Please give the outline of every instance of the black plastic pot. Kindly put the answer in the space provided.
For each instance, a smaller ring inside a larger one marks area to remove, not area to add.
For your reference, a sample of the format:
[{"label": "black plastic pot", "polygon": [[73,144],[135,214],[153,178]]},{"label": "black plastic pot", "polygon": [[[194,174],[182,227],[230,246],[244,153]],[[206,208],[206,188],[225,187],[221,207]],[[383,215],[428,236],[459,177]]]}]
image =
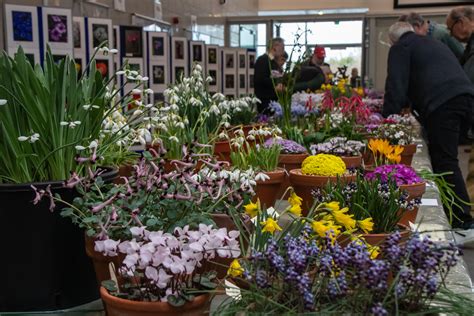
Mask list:
[{"label": "black plastic pot", "polygon": [[[71,222],[70,218],[63,218],[60,214],[61,205],[57,205],[55,212],[49,211],[49,200],[45,199],[37,205],[32,204],[35,194],[30,185],[33,185],[39,189],[51,185],[52,193],[59,193],[64,201],[72,201],[77,194],[76,190],[63,188],[63,181],[50,182],[22,184],[0,184],[0,231],[1,249],[0,270],[3,274],[0,278],[0,312],[53,310],[69,308],[93,301],[100,297],[92,263],[85,253],[84,236],[84,231]],[[105,182],[112,182],[117,176],[117,170],[111,170],[101,175]]]}]

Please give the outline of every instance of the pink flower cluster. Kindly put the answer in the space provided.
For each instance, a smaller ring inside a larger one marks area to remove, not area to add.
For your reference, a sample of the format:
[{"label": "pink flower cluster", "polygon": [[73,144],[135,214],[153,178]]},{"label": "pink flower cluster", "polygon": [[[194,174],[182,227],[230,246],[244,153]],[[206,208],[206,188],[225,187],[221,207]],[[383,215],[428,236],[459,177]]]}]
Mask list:
[{"label": "pink flower cluster", "polygon": [[379,179],[383,182],[387,182],[389,178],[390,179],[395,181],[398,186],[403,185],[408,185],[423,182],[423,179],[418,176],[413,168],[402,164],[396,164],[394,165],[383,165],[378,167],[372,172],[367,174],[365,177],[370,180],[381,178]]}]

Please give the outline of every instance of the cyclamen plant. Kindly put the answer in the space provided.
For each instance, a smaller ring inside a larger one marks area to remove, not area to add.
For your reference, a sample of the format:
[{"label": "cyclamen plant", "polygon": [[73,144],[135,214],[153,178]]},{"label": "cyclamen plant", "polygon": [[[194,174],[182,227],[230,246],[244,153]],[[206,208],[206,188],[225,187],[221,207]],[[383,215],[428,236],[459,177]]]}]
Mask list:
[{"label": "cyclamen plant", "polygon": [[[82,177],[75,173],[64,185],[70,188],[75,187],[81,197],[75,198],[72,204],[67,204],[60,215],[71,218],[73,222],[85,229],[88,235],[100,240],[130,238],[129,228],[133,226],[146,226],[149,230],[171,232],[176,228],[186,226],[197,227],[199,223],[212,224],[211,213],[240,212],[244,203],[254,194],[255,174],[250,171],[227,171],[228,163],[216,161],[208,155],[188,153],[184,148],[185,156],[180,160],[173,160],[174,171],[165,171],[165,161],[152,149],[144,154],[145,158],[135,165],[133,174],[129,177],[122,177],[123,184],[104,184],[100,176],[102,171],[93,172],[88,166],[90,176]],[[39,202],[43,197],[50,198],[52,208],[55,202],[67,203],[47,190],[37,191],[35,203]],[[197,165],[198,161],[204,165],[198,170]],[[84,162],[92,162],[90,157]]]},{"label": "cyclamen plant", "polygon": [[197,268],[202,266],[202,261],[218,257],[227,258],[236,258],[241,254],[238,239],[239,231],[231,231],[227,232],[226,228],[216,229],[209,225],[199,224],[199,230],[191,230],[188,225],[181,228],[175,228],[172,234],[161,231],[150,231],[143,226],[129,228],[133,239],[124,241],[108,239],[96,241],[94,250],[99,251],[108,256],[116,256],[120,253],[125,255],[122,266],[117,270],[122,280],[117,284],[105,283],[111,293],[116,296],[131,300],[142,301],[163,301],[175,306],[180,306],[193,299],[194,294],[207,292],[215,288],[217,284],[212,282],[216,274],[209,273],[202,275],[197,275]]},{"label": "cyclamen plant", "polygon": [[361,151],[366,145],[362,142],[353,140],[349,140],[345,137],[334,137],[329,139],[323,143],[315,144],[310,147],[312,154],[315,155],[320,153],[331,154],[341,156],[357,156],[361,155]]}]

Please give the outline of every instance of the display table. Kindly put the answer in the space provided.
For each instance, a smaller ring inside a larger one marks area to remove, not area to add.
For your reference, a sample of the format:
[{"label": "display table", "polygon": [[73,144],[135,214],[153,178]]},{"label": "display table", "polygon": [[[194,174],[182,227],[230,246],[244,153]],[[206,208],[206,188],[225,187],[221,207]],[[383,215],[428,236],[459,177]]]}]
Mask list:
[{"label": "display table", "polygon": [[[415,227],[423,234],[430,235],[433,240],[439,242],[454,242],[454,236],[440,202],[438,189],[430,182],[427,186],[425,195],[423,197],[423,203],[419,209]],[[458,264],[452,268],[446,281],[447,287],[457,293],[464,293],[474,299],[472,283],[467,267],[462,257]],[[99,300],[89,304],[62,311],[47,312],[15,313],[2,313],[2,315],[79,315],[95,316],[105,315],[101,301]],[[420,138],[417,142],[418,146],[412,165],[417,170],[427,169],[431,171],[431,166],[426,145]],[[211,306],[211,311],[216,309],[223,301],[229,298],[227,295],[216,295]],[[279,201],[277,204],[277,210],[283,210],[287,206],[286,201]],[[282,217],[281,221],[287,220]],[[235,290],[232,295],[236,295]]]}]

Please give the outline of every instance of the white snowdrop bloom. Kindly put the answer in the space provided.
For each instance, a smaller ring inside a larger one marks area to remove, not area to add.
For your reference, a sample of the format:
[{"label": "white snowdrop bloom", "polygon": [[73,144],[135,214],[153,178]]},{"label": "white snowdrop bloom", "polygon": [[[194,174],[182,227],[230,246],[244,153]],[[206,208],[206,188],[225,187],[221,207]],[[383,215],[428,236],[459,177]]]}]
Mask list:
[{"label": "white snowdrop bloom", "polygon": [[39,140],[40,136],[38,133],[34,133],[34,134],[30,136],[29,142],[32,143],[33,143]]},{"label": "white snowdrop bloom", "polygon": [[148,104],[147,105],[146,103],[145,108],[149,109],[153,108],[154,105],[151,103]]},{"label": "white snowdrop bloom", "polygon": [[5,105],[7,102],[8,101],[4,99],[0,99],[0,106]]},{"label": "white snowdrop bloom", "polygon": [[200,72],[202,71],[202,68],[200,64],[196,64],[195,67],[196,70]]},{"label": "white snowdrop bloom", "polygon": [[154,92],[152,89],[148,88],[144,90],[144,93],[149,94],[153,94]]},{"label": "white snowdrop bloom", "polygon": [[173,103],[173,104],[170,105],[171,110],[174,111],[178,111],[179,110],[179,106],[178,105]]},{"label": "white snowdrop bloom", "polygon": [[142,114],[143,112],[144,111],[137,109],[139,110],[135,110],[133,114],[133,116],[138,116]]},{"label": "white snowdrop bloom", "polygon": [[179,102],[179,97],[175,94],[173,94],[170,98],[170,102],[171,104],[175,104]]},{"label": "white snowdrop bloom", "polygon": [[88,147],[91,149],[99,147],[98,146],[98,142],[97,140],[93,140],[89,145]]},{"label": "white snowdrop bloom", "polygon": [[76,147],[75,145],[75,149],[79,151],[85,150],[87,148],[85,147],[80,145],[77,145]]},{"label": "white snowdrop bloom", "polygon": [[18,141],[23,142],[28,140],[30,138],[26,136],[20,136],[16,139],[18,139]]},{"label": "white snowdrop bloom", "polygon": [[183,122],[179,122],[175,125],[181,129],[185,129],[185,124]]},{"label": "white snowdrop bloom", "polygon": [[250,141],[255,141],[255,137],[253,135],[249,135],[248,137],[247,135],[247,139]]},{"label": "white snowdrop bloom", "polygon": [[144,82],[149,80],[149,77],[147,76],[143,76],[143,78],[142,76],[140,80]]},{"label": "white snowdrop bloom", "polygon": [[231,126],[229,122],[225,122],[224,125],[225,128],[229,128]]},{"label": "white snowdrop bloom", "polygon": [[175,136],[170,136],[168,139],[173,142],[179,143],[179,139]]},{"label": "white snowdrop bloom", "polygon": [[109,53],[113,54],[117,54],[118,52],[118,50],[114,48],[110,49],[109,48]]},{"label": "white snowdrop bloom", "polygon": [[210,107],[209,111],[217,115],[221,114],[220,113],[219,108],[214,104]]},{"label": "white snowdrop bloom", "polygon": [[213,78],[210,76],[209,75],[206,79],[206,83],[207,82],[209,83],[213,81]]},{"label": "white snowdrop bloom", "polygon": [[130,70],[130,75],[134,76],[138,76],[139,74],[137,71],[133,70],[131,72]]},{"label": "white snowdrop bloom", "polygon": [[221,132],[218,136],[219,139],[226,139],[227,138],[227,134],[223,132]]},{"label": "white snowdrop bloom", "polygon": [[124,70],[120,70],[115,73],[118,77],[119,76],[126,74],[125,73],[125,71]]},{"label": "white snowdrop bloom", "polygon": [[135,94],[141,94],[142,92],[142,90],[137,88],[136,88],[132,90],[132,93]]},{"label": "white snowdrop bloom", "polygon": [[189,121],[187,117],[182,121],[187,125],[189,124]]},{"label": "white snowdrop bloom", "polygon": [[164,106],[166,107],[161,107],[160,110],[161,112],[166,113],[170,111],[172,109],[168,106]]},{"label": "white snowdrop bloom", "polygon": [[255,178],[256,181],[263,181],[263,182],[271,178],[266,174],[262,172],[261,172],[257,174]]},{"label": "white snowdrop bloom", "polygon": [[60,124],[62,126],[67,126],[69,123],[65,121],[61,121]]}]

